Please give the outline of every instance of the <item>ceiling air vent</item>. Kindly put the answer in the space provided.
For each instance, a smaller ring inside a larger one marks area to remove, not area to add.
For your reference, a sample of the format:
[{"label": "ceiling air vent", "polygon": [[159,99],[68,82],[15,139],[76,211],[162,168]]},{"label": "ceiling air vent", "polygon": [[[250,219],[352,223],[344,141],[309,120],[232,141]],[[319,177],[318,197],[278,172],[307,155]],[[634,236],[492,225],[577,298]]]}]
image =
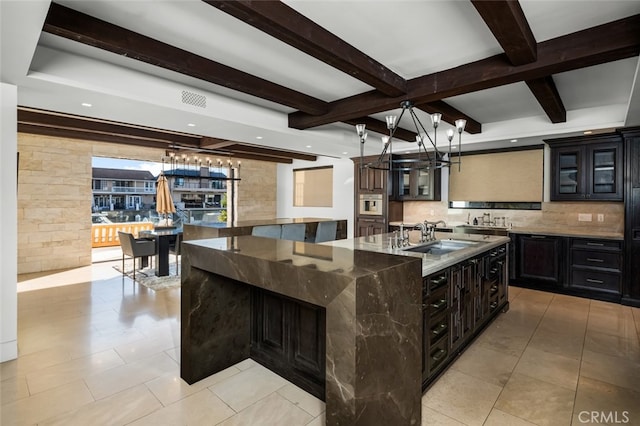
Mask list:
[{"label": "ceiling air vent", "polygon": [[202,95],[187,91],[182,90],[182,103],[204,108],[206,108],[206,97]]}]

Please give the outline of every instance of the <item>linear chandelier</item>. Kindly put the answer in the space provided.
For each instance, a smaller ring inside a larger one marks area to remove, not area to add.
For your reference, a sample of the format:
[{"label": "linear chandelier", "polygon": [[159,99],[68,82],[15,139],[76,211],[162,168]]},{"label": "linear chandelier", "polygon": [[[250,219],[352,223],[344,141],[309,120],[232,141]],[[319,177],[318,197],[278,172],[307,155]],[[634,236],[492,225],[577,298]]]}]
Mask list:
[{"label": "linear chandelier", "polygon": [[[454,132],[453,128],[447,131],[448,145],[448,152],[443,152],[438,149],[436,144],[437,138],[437,129],[442,117],[442,113],[435,113],[430,115],[435,135],[432,139],[414,111],[414,104],[410,101],[403,101],[401,105],[402,111],[399,117],[391,115],[385,117],[389,136],[382,136],[382,151],[376,160],[365,164],[363,160],[364,147],[367,137],[366,124],[357,124],[355,129],[360,140],[360,148],[361,166],[382,170],[401,171],[444,168],[457,164],[460,171],[461,159],[461,136],[467,121],[461,118],[455,121],[456,128],[458,135],[458,145],[457,158],[453,160],[452,143]],[[405,112],[409,113],[416,129],[416,142],[418,146],[418,155],[410,158],[399,159],[393,157],[393,137]],[[430,141],[431,149],[427,150],[425,144],[426,140]]]},{"label": "linear chandelier", "polygon": [[[191,157],[184,153],[180,154],[176,149],[166,151],[165,156],[162,157],[163,174],[165,162],[169,168],[172,177],[196,177],[205,178],[209,180],[230,181],[240,181],[240,175],[241,161],[233,162],[230,158],[225,162],[218,158],[214,161],[209,157],[202,158],[195,154]],[[203,175],[203,168],[207,170]]]}]

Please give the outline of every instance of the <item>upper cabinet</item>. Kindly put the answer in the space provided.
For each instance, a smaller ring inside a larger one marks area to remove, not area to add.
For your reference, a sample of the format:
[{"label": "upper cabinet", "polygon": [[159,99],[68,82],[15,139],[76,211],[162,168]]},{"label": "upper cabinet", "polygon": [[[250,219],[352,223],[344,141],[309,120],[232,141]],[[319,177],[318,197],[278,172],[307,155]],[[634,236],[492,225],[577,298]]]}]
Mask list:
[{"label": "upper cabinet", "polygon": [[403,201],[412,200],[423,200],[440,201],[441,197],[441,185],[440,183],[441,169],[415,169],[396,172],[396,181],[395,186],[398,193],[397,198]]},{"label": "upper cabinet", "polygon": [[377,156],[373,157],[364,157],[362,163],[357,159],[353,159],[354,163],[354,172],[356,192],[363,193],[385,193],[390,192],[391,187],[388,182],[389,178],[389,173],[385,170],[377,169],[365,166],[370,162],[377,160]]},{"label": "upper cabinet", "polygon": [[623,149],[622,140],[618,134],[603,135],[545,140],[551,148],[551,201],[601,200],[606,201],[623,201]]}]

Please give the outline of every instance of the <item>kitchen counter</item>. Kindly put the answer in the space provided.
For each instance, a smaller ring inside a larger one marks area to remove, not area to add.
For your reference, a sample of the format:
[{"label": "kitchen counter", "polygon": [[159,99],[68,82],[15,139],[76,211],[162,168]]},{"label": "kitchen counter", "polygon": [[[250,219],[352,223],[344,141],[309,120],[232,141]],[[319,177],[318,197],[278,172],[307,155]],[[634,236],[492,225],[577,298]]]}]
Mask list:
[{"label": "kitchen counter", "polygon": [[510,242],[508,237],[491,235],[469,234],[453,234],[445,232],[436,232],[436,239],[441,240],[460,240],[475,243],[466,248],[440,255],[423,254],[405,250],[407,249],[427,244],[419,242],[420,231],[409,231],[409,246],[401,248],[391,248],[391,242],[394,234],[390,233],[321,243],[323,245],[346,248],[352,250],[364,250],[373,252],[391,254],[401,256],[413,257],[422,259],[422,275],[426,276],[453,265],[497,246]]},{"label": "kitchen counter", "polygon": [[[267,219],[247,221],[240,221],[231,226],[215,223],[185,224],[183,227],[185,241],[211,238],[250,235],[254,226],[271,225],[302,224],[306,224],[305,237],[308,241],[314,237],[319,222],[336,220],[328,218],[275,218],[273,219]],[[337,233],[337,238],[342,239],[347,238],[347,220],[338,220]]]},{"label": "kitchen counter", "polygon": [[591,230],[587,228],[576,229],[551,227],[513,227],[508,230],[509,233],[522,234],[540,234],[554,236],[558,236],[578,238],[598,238],[618,240],[623,241],[624,237],[623,233]]}]

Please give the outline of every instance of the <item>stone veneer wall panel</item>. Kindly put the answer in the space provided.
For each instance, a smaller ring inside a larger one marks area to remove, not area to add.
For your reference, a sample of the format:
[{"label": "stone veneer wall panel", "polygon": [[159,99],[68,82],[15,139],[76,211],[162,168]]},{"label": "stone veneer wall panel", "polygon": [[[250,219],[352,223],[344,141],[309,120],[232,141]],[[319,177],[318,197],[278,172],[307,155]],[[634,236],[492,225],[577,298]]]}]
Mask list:
[{"label": "stone veneer wall panel", "polygon": [[18,138],[19,164],[18,193],[18,274],[29,273],[85,266],[91,264],[91,219],[92,193],[91,188],[93,156],[156,161],[163,155],[163,150],[116,144],[19,133]]},{"label": "stone veneer wall panel", "polygon": [[[85,266],[91,264],[91,223],[90,216],[92,201],[91,181],[92,177],[92,156],[157,161],[164,155],[164,150],[127,145],[18,133],[19,167],[18,194],[18,274]],[[276,199],[277,163],[243,160],[237,200],[238,220],[272,219],[276,216]]]},{"label": "stone veneer wall panel", "polygon": [[246,160],[242,160],[240,174],[241,179],[238,183],[237,208],[237,219],[243,221],[248,220],[271,219],[276,218],[277,202],[277,163]]}]

